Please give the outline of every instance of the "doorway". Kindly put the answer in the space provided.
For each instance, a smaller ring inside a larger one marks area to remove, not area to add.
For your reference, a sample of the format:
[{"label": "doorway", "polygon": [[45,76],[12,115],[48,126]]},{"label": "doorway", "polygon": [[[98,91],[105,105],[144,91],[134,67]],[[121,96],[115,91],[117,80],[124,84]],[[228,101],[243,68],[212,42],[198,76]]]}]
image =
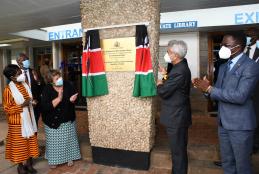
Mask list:
[{"label": "doorway", "polygon": [[69,81],[73,83],[74,86],[78,92],[79,93],[77,102],[76,103],[76,108],[79,109],[83,109],[84,111],[86,104],[86,98],[82,96],[82,77],[81,79],[82,74],[82,70],[81,65],[82,67],[81,61],[83,48],[82,43],[82,41],[76,41],[72,42],[62,43],[62,52],[63,58],[61,63],[61,67],[63,75],[64,75],[64,79]]}]

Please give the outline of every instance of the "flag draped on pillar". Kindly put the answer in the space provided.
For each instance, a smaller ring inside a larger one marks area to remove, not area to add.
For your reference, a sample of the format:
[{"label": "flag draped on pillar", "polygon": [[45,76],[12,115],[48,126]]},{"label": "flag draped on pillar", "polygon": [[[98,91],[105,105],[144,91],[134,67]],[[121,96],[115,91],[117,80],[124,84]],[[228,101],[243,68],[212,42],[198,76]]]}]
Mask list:
[{"label": "flag draped on pillar", "polygon": [[149,43],[147,31],[147,27],[144,25],[140,25],[136,26],[136,58],[135,77],[133,93],[133,96],[138,97],[146,97],[155,96],[156,94],[156,87],[152,66],[151,56],[149,47]]},{"label": "flag draped on pillar", "polygon": [[99,31],[97,30],[92,30],[86,32],[85,46],[83,51],[82,62],[82,95],[88,97],[99,96],[108,94],[108,88],[103,59],[101,50],[100,45]]}]

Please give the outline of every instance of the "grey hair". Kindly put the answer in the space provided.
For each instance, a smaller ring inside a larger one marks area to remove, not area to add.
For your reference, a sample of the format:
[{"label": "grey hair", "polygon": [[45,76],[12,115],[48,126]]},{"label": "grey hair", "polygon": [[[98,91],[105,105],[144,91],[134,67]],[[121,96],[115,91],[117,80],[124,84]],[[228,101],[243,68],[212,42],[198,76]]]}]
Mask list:
[{"label": "grey hair", "polygon": [[172,50],[172,52],[178,55],[181,59],[185,58],[185,57],[187,53],[187,45],[184,41],[180,40],[171,40],[170,42],[169,40],[168,47],[168,48]]},{"label": "grey hair", "polygon": [[51,83],[52,82],[52,78],[57,75],[62,76],[62,74],[59,70],[55,69],[51,69],[53,70],[49,70],[49,71],[44,78],[46,78],[48,83]]},{"label": "grey hair", "polygon": [[176,40],[170,40],[168,43],[168,47],[170,48],[178,41]]}]

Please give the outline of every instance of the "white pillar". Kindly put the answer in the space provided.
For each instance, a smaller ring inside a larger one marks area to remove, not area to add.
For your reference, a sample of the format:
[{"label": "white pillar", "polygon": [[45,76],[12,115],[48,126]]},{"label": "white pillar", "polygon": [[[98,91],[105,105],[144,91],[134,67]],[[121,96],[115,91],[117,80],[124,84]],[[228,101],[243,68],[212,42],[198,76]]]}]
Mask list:
[{"label": "white pillar", "polygon": [[53,69],[57,69],[58,67],[58,53],[57,55],[58,50],[56,42],[53,41],[52,44],[52,55]]},{"label": "white pillar", "polygon": [[58,44],[58,49],[59,47],[58,52],[58,61],[59,65],[58,63],[59,67],[60,67],[62,60],[62,45],[60,41]]},{"label": "white pillar", "polygon": [[28,47],[28,56],[31,63],[30,62],[31,68],[34,68],[34,63],[33,52],[33,48],[32,47]]},{"label": "white pillar", "polygon": [[61,42],[54,42],[53,40],[52,45],[52,57],[53,65],[53,69],[59,69],[62,59],[62,47]]},{"label": "white pillar", "polygon": [[[2,49],[1,51],[0,49],[0,72],[3,72],[4,67],[7,65],[7,53],[6,49]],[[0,94],[0,98],[2,99],[2,95],[4,88],[6,84],[6,77],[5,79],[4,75],[2,75],[0,81],[0,92],[1,90]],[[2,100],[0,100],[0,104],[2,104]]]}]

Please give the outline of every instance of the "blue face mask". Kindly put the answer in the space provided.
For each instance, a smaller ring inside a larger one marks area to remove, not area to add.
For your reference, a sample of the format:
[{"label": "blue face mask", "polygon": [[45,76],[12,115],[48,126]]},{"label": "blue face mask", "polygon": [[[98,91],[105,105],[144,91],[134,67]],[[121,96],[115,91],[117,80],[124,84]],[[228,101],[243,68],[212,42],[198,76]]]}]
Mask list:
[{"label": "blue face mask", "polygon": [[63,86],[63,78],[62,77],[58,78],[59,79],[55,82],[55,86]]},{"label": "blue face mask", "polygon": [[257,40],[256,43],[257,48],[259,49],[259,40]]},{"label": "blue face mask", "polygon": [[30,66],[30,61],[28,59],[22,62],[23,64],[23,68],[28,69]]}]

